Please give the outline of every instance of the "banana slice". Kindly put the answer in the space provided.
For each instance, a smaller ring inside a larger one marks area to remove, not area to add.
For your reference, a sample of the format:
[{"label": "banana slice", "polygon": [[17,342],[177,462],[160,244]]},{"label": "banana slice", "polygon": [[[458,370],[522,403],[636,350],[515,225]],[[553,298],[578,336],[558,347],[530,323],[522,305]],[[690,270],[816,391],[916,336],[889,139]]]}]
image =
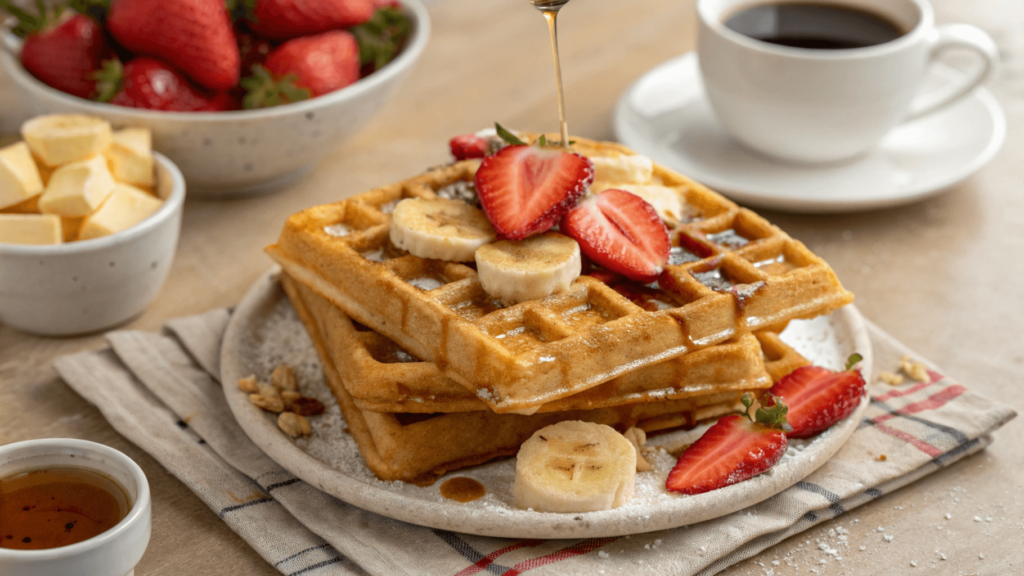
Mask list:
[{"label": "banana slice", "polygon": [[649,182],[653,175],[653,163],[651,159],[641,155],[627,155],[616,157],[589,157],[594,166],[595,174],[595,182],[606,182],[614,184],[623,184],[627,183],[644,184]]},{"label": "banana slice", "polygon": [[544,512],[573,513],[609,510],[623,505],[633,497],[636,471],[636,450],[628,440],[609,426],[581,421],[566,421],[540,429],[522,445],[517,457],[515,481],[513,491],[517,507]]},{"label": "banana slice", "polygon": [[488,294],[497,298],[505,305],[542,298],[565,290],[581,273],[582,262],[579,246],[573,238],[552,232],[548,232],[519,241],[504,240],[483,246],[476,251],[476,264],[481,285]]},{"label": "banana slice", "polygon": [[680,221],[684,212],[684,203],[681,193],[675,188],[654,184],[645,185],[635,184],[614,184],[602,183],[599,187],[596,182],[591,188],[590,195],[596,195],[608,189],[621,189],[635,194],[653,206],[661,218]]},{"label": "banana slice", "polygon": [[396,205],[392,214],[390,236],[392,243],[418,257],[458,262],[472,261],[478,248],[494,240],[497,235],[483,211],[464,202],[442,198],[428,199],[404,199]]},{"label": "banana slice", "polygon": [[110,124],[104,119],[82,115],[48,115],[31,119],[23,124],[21,130],[24,139],[32,150],[47,166],[54,167],[70,162],[86,159],[105,150],[110,145],[112,137]]}]

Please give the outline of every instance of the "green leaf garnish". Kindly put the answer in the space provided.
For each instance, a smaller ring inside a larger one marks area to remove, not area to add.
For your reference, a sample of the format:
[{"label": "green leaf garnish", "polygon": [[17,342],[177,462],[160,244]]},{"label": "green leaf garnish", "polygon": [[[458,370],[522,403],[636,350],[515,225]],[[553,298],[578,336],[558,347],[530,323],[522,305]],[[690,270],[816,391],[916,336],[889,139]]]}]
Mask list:
[{"label": "green leaf garnish", "polygon": [[511,145],[528,145],[520,139],[514,134],[500,125],[496,121],[495,128],[498,136],[508,144]]},{"label": "green leaf garnish", "polygon": [[849,370],[857,363],[863,360],[863,356],[858,353],[853,353],[848,359],[848,361],[846,365],[845,370]]}]

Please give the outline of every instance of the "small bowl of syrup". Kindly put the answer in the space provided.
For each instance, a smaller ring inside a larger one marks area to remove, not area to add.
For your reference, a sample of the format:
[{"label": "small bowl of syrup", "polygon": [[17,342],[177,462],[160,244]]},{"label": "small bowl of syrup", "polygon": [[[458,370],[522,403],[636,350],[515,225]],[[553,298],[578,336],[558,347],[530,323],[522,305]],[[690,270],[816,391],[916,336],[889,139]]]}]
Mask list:
[{"label": "small bowl of syrup", "polygon": [[59,575],[92,576],[130,576],[149,542],[151,530],[151,504],[148,481],[137,464],[119,451],[97,443],[73,439],[42,439],[0,446],[0,573],[13,576]]}]

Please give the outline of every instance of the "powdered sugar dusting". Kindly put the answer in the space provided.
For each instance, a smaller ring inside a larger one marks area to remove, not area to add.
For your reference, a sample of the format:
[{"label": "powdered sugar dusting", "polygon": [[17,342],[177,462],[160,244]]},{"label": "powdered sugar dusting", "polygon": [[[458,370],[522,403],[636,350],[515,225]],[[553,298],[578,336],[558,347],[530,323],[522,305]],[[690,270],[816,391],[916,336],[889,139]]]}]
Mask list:
[{"label": "powdered sugar dusting", "polygon": [[[275,299],[261,307],[239,349],[245,352],[238,370],[255,373],[260,381],[269,381],[271,371],[280,364],[288,364],[295,370],[303,393],[321,401],[327,407],[324,415],[310,418],[314,435],[304,439],[290,440],[282,432],[280,440],[290,443],[341,476],[333,476],[324,468],[319,478],[337,478],[336,485],[321,480],[317,482],[327,491],[345,499],[345,485],[353,480],[381,490],[375,499],[386,500],[389,494],[409,498],[402,507],[428,506],[430,514],[453,518],[453,526],[470,516],[486,519],[486,525],[515,525],[532,527],[553,522],[560,516],[516,509],[512,492],[515,476],[515,458],[505,459],[451,473],[431,486],[421,487],[401,482],[384,482],[377,479],[366,465],[332,394],[327,386],[312,342],[288,301],[278,289]],[[730,512],[738,505],[744,507],[769,495],[761,492],[765,479],[747,481],[714,493],[697,496],[687,496],[666,492],[665,481],[677,458],[667,451],[694,442],[707,429],[705,425],[689,431],[678,431],[650,437],[644,454],[655,470],[637,474],[633,500],[616,510],[583,514],[577,528],[584,534],[589,526],[616,525],[618,533],[638,532],[680,525]],[[826,319],[792,322],[782,337],[815,363],[840,364],[851,351],[851,344],[839,337],[847,332]],[[778,465],[764,475],[769,484],[784,480],[788,485],[804,477],[803,466],[819,461],[837,449],[836,427],[811,440],[794,440]],[[438,492],[443,479],[456,475],[472,478],[486,486],[486,497],[461,505],[445,499]],[[465,531],[471,531],[466,524],[458,524]],[[265,414],[267,421],[272,422],[273,416]]]}]

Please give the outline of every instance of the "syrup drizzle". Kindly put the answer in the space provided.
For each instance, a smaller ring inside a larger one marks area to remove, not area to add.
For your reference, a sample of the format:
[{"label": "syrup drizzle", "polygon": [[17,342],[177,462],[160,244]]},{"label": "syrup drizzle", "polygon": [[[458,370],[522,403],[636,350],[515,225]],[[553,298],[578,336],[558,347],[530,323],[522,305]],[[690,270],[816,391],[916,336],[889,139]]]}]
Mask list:
[{"label": "syrup drizzle", "polygon": [[554,62],[558,100],[560,126],[561,144],[564,148],[569,149],[569,140],[567,124],[565,117],[565,107],[559,54],[557,40],[557,29],[556,20],[558,12],[570,0],[530,0],[531,4],[543,14],[548,24],[552,46]]}]

